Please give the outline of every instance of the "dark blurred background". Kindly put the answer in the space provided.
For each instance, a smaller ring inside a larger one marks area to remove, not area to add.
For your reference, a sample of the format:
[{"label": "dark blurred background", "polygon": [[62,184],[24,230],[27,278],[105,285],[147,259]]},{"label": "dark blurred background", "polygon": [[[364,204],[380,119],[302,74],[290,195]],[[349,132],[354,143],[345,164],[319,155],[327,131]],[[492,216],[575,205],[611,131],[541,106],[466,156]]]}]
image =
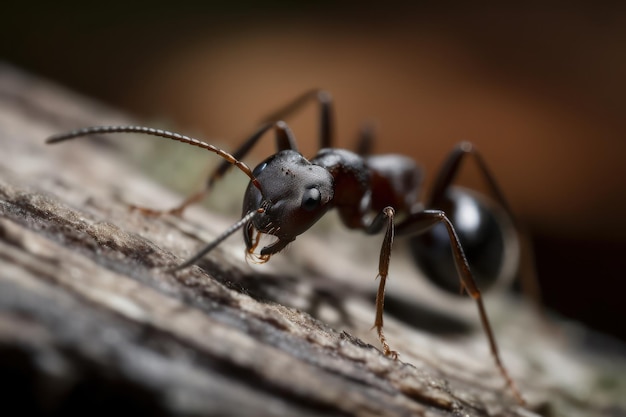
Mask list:
[{"label": "dark blurred background", "polygon": [[[532,2],[386,2],[376,7],[366,2],[165,2],[155,1],[145,4],[112,0],[86,9],[84,3],[35,2],[4,6],[0,37],[0,59],[126,110],[147,122],[158,121],[183,132],[219,139],[229,149],[256,125],[260,118],[311,87],[323,87],[333,94],[336,104],[338,142],[341,147],[351,147],[362,122],[374,121],[379,139],[374,151],[405,153],[421,161],[431,178],[445,156],[459,140],[471,140],[480,148],[519,217],[528,225],[535,247],[538,272],[546,304],[562,314],[626,340],[624,262],[626,255],[626,190],[624,157],[626,153],[626,3]],[[291,122],[305,154],[314,154],[316,139],[315,111],[309,108]],[[472,170],[467,169],[465,183],[481,187]],[[271,151],[271,140],[254,157],[260,159]]]}]

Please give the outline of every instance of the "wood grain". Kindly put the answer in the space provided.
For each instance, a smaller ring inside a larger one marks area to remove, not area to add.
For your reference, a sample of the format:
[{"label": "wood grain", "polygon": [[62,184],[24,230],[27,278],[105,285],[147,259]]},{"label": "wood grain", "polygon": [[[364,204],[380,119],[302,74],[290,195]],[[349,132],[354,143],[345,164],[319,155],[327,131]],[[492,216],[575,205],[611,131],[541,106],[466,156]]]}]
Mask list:
[{"label": "wood grain", "polygon": [[[515,405],[494,367],[470,303],[456,306],[447,299],[432,297],[414,281],[406,262],[394,257],[389,294],[386,326],[389,342],[402,354],[397,362],[382,356],[372,331],[375,271],[369,259],[353,259],[342,236],[312,235],[260,268],[245,263],[241,240],[231,238],[198,265],[174,274],[164,272],[228,226],[235,219],[194,208],[183,217],[146,218],[128,209],[128,203],[167,207],[181,198],[146,178],[123,157],[140,138],[81,140],[53,147],[42,144],[47,135],[87,125],[128,123],[128,117],[2,64],[0,76],[0,378],[4,405],[28,414],[57,415],[132,413],[146,415],[260,416],[495,416],[626,415],[619,394],[624,392],[624,360],[617,355],[602,356],[581,350],[580,336],[587,332],[559,323],[545,324],[523,303],[497,293],[488,301],[505,361],[530,404],[527,410]],[[364,243],[364,251],[381,243],[371,240]]]}]

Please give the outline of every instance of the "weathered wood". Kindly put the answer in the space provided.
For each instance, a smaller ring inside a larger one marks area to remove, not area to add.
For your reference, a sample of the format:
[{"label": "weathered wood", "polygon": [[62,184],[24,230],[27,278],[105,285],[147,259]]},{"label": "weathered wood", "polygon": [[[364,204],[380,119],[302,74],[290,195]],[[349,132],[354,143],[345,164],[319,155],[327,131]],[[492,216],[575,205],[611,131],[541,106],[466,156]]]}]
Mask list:
[{"label": "weathered wood", "polygon": [[488,304],[506,363],[529,402],[527,411],[515,405],[492,363],[471,302],[453,303],[412,279],[415,273],[403,259],[401,248],[394,254],[386,322],[388,340],[402,354],[397,362],[381,355],[372,333],[376,246],[381,240],[349,236],[312,236],[300,239],[285,255],[277,255],[267,264],[257,268],[246,264],[240,239],[228,240],[197,266],[171,275],[160,268],[178,262],[233,221],[194,207],[184,218],[146,218],[128,210],[128,202],[166,208],[179,200],[136,170],[123,157],[130,139],[84,140],[53,147],[42,144],[47,135],[85,125],[128,122],[125,117],[7,66],[0,66],[0,381],[4,407],[12,406],[25,413],[111,414],[119,411],[160,415],[269,416],[441,416],[626,415],[617,398],[624,392],[624,361],[617,356],[603,359],[579,352],[569,331],[554,323],[551,331],[523,304],[495,294]]}]

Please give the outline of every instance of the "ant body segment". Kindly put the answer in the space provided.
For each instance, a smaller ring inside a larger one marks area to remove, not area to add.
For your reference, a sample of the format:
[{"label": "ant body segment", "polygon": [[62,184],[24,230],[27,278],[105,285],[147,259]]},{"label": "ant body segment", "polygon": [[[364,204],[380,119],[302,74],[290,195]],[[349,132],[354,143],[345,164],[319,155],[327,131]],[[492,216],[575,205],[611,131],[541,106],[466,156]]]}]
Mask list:
[{"label": "ant body segment", "polygon": [[[474,157],[498,203],[510,214],[507,204],[482,158],[471,143],[463,142],[452,151],[439,174],[429,199],[423,203],[419,201],[423,172],[411,158],[400,155],[370,155],[371,136],[369,131],[363,131],[357,152],[332,147],[333,125],[330,94],[313,89],[265,119],[261,127],[232,154],[193,138],[163,130],[137,126],[103,126],[89,127],[48,137],[46,143],[55,143],[87,135],[115,133],[141,133],[170,139],[196,146],[217,154],[224,160],[209,178],[204,189],[188,198],[176,208],[164,212],[135,207],[147,215],[173,214],[180,215],[186,207],[202,199],[216,181],[233,165],[250,178],[243,200],[242,218],[192,257],[169,271],[176,271],[192,265],[239,229],[243,229],[247,254],[263,264],[308,229],[332,208],[336,209],[342,222],[348,228],[361,230],[368,234],[384,233],[380,254],[378,276],[380,280],[376,298],[375,328],[385,355],[396,358],[398,353],[390,348],[383,332],[383,317],[384,295],[394,235],[413,236],[414,247],[418,249],[420,236],[440,226],[446,241],[450,244],[451,263],[455,266],[462,290],[466,291],[475,301],[495,364],[515,399],[522,405],[524,400],[501,360],[496,341],[483,302],[479,288],[472,273],[455,226],[441,206],[454,207],[457,190],[451,186],[462,160],[470,154]],[[316,100],[320,107],[320,151],[309,161],[298,152],[294,136],[283,120],[311,100]],[[252,170],[241,160],[269,130],[275,130],[277,151]],[[273,235],[275,240],[257,251],[261,235]]]}]

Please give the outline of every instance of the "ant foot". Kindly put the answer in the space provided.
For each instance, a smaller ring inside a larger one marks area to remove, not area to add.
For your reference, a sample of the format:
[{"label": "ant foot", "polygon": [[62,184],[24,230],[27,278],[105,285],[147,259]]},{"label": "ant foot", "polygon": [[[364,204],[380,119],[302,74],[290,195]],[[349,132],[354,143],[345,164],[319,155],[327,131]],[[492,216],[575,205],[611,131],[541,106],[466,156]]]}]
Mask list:
[{"label": "ant foot", "polygon": [[169,214],[178,217],[182,217],[184,211],[186,207],[187,206],[181,206],[179,207],[165,211],[166,214]]},{"label": "ant foot", "polygon": [[160,217],[166,215],[172,215],[178,217],[182,216],[185,207],[178,207],[173,209],[167,210],[156,210],[144,207],[133,205],[129,205],[129,210],[134,211],[139,211],[142,215],[150,217]]},{"label": "ant foot", "polygon": [[400,354],[396,351],[391,349],[387,342],[384,336],[381,331],[379,335],[380,340],[383,348],[383,354],[388,357],[392,358],[393,360],[397,360],[399,355]]},{"label": "ant foot", "polygon": [[389,357],[394,360],[398,360],[399,353],[397,351],[389,349],[388,345],[387,347],[384,347],[384,352],[383,352],[385,356]]}]

